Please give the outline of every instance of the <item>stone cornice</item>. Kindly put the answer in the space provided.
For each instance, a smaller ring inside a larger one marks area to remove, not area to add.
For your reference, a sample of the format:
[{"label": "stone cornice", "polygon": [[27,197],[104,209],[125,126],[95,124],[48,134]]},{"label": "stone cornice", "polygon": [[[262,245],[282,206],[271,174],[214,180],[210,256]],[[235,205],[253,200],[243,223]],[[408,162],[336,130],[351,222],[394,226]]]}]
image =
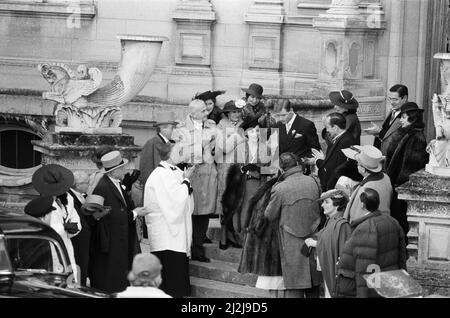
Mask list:
[{"label": "stone cornice", "polygon": [[[74,6],[69,2],[54,3],[26,2],[4,1],[0,3],[0,15],[41,16],[57,17],[66,18],[74,14],[73,10],[67,10]],[[96,7],[94,4],[86,3],[80,3],[76,5],[80,10],[80,19],[89,20],[94,18],[96,14]]]}]

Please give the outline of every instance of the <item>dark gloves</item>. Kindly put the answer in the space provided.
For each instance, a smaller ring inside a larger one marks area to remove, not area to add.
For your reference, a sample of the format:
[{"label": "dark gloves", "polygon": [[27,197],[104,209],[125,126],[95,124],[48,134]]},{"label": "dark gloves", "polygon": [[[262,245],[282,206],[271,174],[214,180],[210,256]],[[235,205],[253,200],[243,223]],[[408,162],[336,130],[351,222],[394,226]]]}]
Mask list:
[{"label": "dark gloves", "polygon": [[78,226],[76,222],[68,222],[64,223],[64,230],[70,234],[75,234],[79,231]]},{"label": "dark gloves", "polygon": [[244,173],[248,171],[255,171],[260,172],[261,169],[262,168],[255,164],[246,164],[248,165],[244,165],[241,169],[243,173],[244,171]]},{"label": "dark gloves", "polygon": [[132,185],[138,178],[140,174],[140,171],[136,169],[134,169],[130,176],[130,173],[125,174],[124,179],[123,177],[122,183],[125,187],[125,189],[127,192],[131,190]]}]

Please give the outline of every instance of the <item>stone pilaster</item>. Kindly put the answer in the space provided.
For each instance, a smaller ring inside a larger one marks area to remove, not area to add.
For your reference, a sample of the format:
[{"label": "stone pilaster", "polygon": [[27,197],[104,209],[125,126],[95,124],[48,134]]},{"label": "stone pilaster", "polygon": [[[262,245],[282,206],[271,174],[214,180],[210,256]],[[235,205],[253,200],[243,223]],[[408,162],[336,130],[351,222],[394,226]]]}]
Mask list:
[{"label": "stone pilaster", "polygon": [[409,242],[407,247],[409,258],[407,264],[407,270],[413,277],[419,281],[429,294],[434,293],[449,296],[450,291],[450,198],[448,194],[450,191],[450,177],[436,176],[422,170],[410,176],[410,180],[397,189],[400,199],[407,201],[407,215],[410,229],[407,235]]},{"label": "stone pilaster", "polygon": [[244,17],[245,21],[249,26],[249,32],[246,65],[241,82],[241,88],[248,87],[249,83],[256,82],[260,84],[264,87],[264,93],[273,94],[281,94],[281,66],[282,28],[285,18],[284,2],[280,0],[255,0]]},{"label": "stone pilaster", "polygon": [[377,61],[378,49],[378,40],[385,27],[384,15],[381,5],[375,2],[363,7],[359,0],[333,0],[329,10],[315,18],[313,25],[321,34],[321,52],[320,67],[318,77],[318,84],[324,95],[328,95],[328,91],[346,89],[352,91],[360,103],[358,114],[363,121],[380,121],[384,119],[385,109],[384,99],[385,93],[384,85],[379,76]]},{"label": "stone pilaster", "polygon": [[211,70],[211,31],[213,23],[217,20],[210,0],[180,0],[173,14],[173,18],[176,23],[176,33],[174,38],[175,64],[169,77],[168,85],[169,89],[169,95],[178,100],[190,100],[196,92],[204,90],[209,90],[213,88],[213,78]]}]

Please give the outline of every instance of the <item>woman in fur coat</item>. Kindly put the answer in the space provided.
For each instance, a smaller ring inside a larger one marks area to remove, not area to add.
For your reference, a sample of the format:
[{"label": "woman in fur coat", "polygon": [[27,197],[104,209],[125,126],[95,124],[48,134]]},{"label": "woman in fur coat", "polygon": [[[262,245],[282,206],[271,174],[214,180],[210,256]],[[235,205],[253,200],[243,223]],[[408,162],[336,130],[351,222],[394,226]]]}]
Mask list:
[{"label": "woman in fur coat", "polygon": [[393,141],[387,149],[384,167],[391,180],[394,190],[394,195],[391,205],[391,216],[395,218],[399,222],[403,229],[406,237],[409,228],[406,215],[406,202],[402,200],[398,200],[398,194],[395,189],[396,188],[409,180],[409,176],[418,170],[423,169],[428,161],[428,154],[426,151],[427,142],[424,134],[423,109],[420,109],[416,103],[408,102],[401,107],[400,120],[402,125],[392,136]]}]

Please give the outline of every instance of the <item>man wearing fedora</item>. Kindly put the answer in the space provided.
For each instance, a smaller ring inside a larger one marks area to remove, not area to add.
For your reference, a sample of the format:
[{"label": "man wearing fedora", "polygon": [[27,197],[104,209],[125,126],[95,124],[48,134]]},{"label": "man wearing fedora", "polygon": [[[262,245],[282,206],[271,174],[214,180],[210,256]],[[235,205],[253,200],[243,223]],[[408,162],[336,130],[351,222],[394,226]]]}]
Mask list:
[{"label": "man wearing fedora", "polygon": [[204,101],[196,99],[191,101],[188,107],[189,112],[186,118],[185,122],[178,124],[173,133],[173,141],[187,145],[183,150],[189,153],[187,163],[196,165],[194,172],[191,179],[191,183],[194,190],[193,194],[195,207],[192,217],[193,226],[192,259],[204,262],[210,261],[205,255],[205,251],[203,246],[208,228],[210,215],[214,213],[215,209],[217,193],[217,170],[214,161],[213,150],[214,150],[217,131],[215,122],[207,118],[208,113]]},{"label": "man wearing fedora", "polygon": [[101,159],[102,164],[105,171],[104,175],[99,181],[93,192],[95,194],[104,198],[104,205],[111,207],[111,212],[97,221],[92,233],[93,237],[90,275],[91,287],[107,292],[111,293],[123,291],[126,287],[128,283],[124,273],[130,270],[133,256],[140,251],[137,239],[135,220],[137,216],[144,216],[148,213],[148,209],[144,207],[134,208],[134,204],[128,194],[125,190],[125,186],[120,181],[131,167],[128,164],[128,160],[122,157],[120,151],[113,151],[104,155]]},{"label": "man wearing fedora", "polygon": [[346,118],[340,113],[331,113],[326,116],[325,121],[325,125],[327,132],[331,139],[332,144],[327,149],[325,157],[322,152],[314,152],[312,158],[306,158],[305,162],[311,165],[316,165],[318,170],[318,175],[322,189],[322,191],[327,191],[334,188],[336,183],[340,176],[338,174],[338,168],[346,163],[347,159],[345,155],[341,151],[341,150],[349,147],[354,144],[354,138],[346,129]]},{"label": "man wearing fedora", "polygon": [[360,298],[379,297],[376,292],[368,287],[363,275],[372,273],[373,270],[386,271],[400,269],[406,269],[406,250],[405,237],[399,224],[395,219],[379,210],[381,200],[376,190],[370,188],[366,188],[359,194],[358,199],[361,203],[362,216],[351,223],[352,232],[349,238],[345,243],[336,268],[337,273],[336,278],[336,293],[338,297],[356,297]]},{"label": "man wearing fedora", "polygon": [[246,94],[245,100],[247,104],[245,106],[243,110],[243,122],[240,127],[245,130],[256,127],[260,118],[266,113],[266,109],[264,105],[261,101],[263,97],[263,88],[260,84],[252,83],[248,88],[242,89]]},{"label": "man wearing fedora", "polygon": [[[356,115],[359,104],[351,92],[346,90],[341,90],[339,91],[333,91],[329,93],[329,98],[335,107],[335,111],[343,114],[346,120],[346,129],[353,137],[355,141],[355,144],[360,145],[361,126],[357,113]],[[327,143],[330,141],[327,137]]]},{"label": "man wearing fedora", "polygon": [[348,219],[350,223],[355,220],[363,216],[362,202],[359,200],[361,193],[363,193],[366,188],[371,188],[378,192],[380,200],[379,209],[383,212],[389,214],[393,191],[390,179],[388,175],[382,171],[384,158],[380,150],[373,146],[369,145],[361,146],[355,145],[350,148],[345,149],[341,151],[350,159],[356,160],[358,165],[358,171],[363,177],[363,179],[353,191],[348,204],[344,213],[344,218]]},{"label": "man wearing fedora", "polygon": [[221,110],[216,104],[216,97],[220,95],[225,93],[225,91],[221,90],[217,91],[207,91],[200,94],[197,93],[194,98],[195,99],[199,99],[204,101],[206,105],[206,107],[208,114],[207,119],[213,120],[217,125],[223,117],[222,111]]},{"label": "man wearing fedora", "polygon": [[[156,135],[149,139],[145,144],[140,155],[139,168],[140,174],[138,180],[139,182],[135,183],[135,187],[137,188],[137,192],[132,192],[134,203],[142,206],[145,183],[153,170],[154,170],[161,160],[158,152],[156,149],[156,145],[169,143],[171,139],[174,127],[176,126],[175,116],[173,112],[164,112],[159,114],[155,124],[156,130]],[[147,228],[143,219],[140,216],[137,220],[137,230],[139,239],[144,238],[148,238]]]},{"label": "man wearing fedora", "polygon": [[387,149],[391,146],[392,142],[392,134],[396,131],[401,127],[400,118],[400,112],[402,105],[408,102],[408,88],[404,85],[400,84],[396,84],[389,89],[388,96],[388,101],[391,106],[391,111],[383,123],[381,128],[373,123],[371,127],[364,129],[368,134],[375,135],[374,146],[380,149],[383,155],[386,155]]}]

